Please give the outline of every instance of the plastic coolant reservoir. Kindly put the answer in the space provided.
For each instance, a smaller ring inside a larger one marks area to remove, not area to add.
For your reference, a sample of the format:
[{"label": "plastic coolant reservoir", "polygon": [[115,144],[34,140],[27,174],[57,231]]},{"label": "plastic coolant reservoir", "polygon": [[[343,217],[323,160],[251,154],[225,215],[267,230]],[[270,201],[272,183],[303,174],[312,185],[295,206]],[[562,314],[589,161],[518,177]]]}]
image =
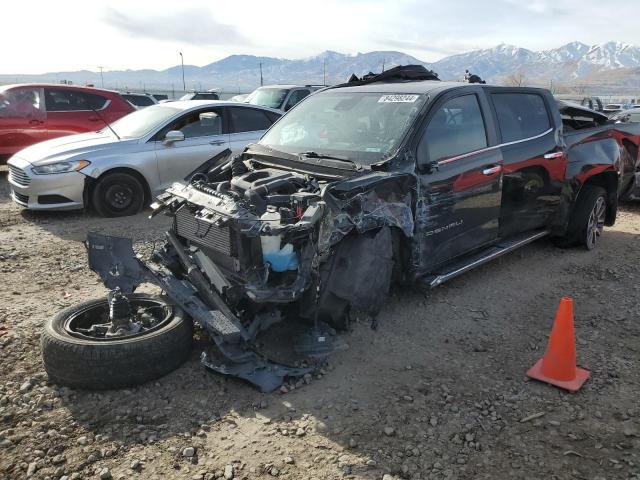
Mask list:
[{"label": "plastic coolant reservoir", "polygon": [[[280,246],[281,240],[280,235],[261,235],[261,242],[263,257],[272,253],[280,251]],[[267,210],[260,218],[263,224],[267,224],[272,227],[276,227],[280,226],[281,216],[279,212],[273,207],[267,207]]]},{"label": "plastic coolant reservoir", "polygon": [[[261,243],[264,262],[270,264],[272,270],[276,272],[283,272],[289,270],[296,270],[298,267],[298,261],[292,244],[286,244],[282,249],[280,248],[281,240],[280,235],[261,235]],[[262,222],[274,227],[279,226],[281,221],[281,214],[273,207],[268,207],[266,212],[260,217]]]}]

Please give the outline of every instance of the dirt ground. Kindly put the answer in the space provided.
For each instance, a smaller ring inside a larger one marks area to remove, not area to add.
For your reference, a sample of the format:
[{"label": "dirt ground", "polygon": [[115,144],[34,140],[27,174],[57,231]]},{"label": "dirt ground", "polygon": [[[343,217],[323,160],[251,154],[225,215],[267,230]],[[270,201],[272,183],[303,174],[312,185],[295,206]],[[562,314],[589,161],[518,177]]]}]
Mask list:
[{"label": "dirt ground", "polygon": [[[202,341],[195,345],[190,360],[168,376],[135,389],[99,392],[75,391],[49,383],[41,364],[39,339],[43,321],[64,307],[106,293],[96,276],[86,268],[86,256],[81,242],[88,230],[132,236],[141,250],[149,252],[168,224],[167,218],[100,219],[89,213],[29,213],[11,203],[4,171],[0,178],[0,478],[260,479],[278,477],[289,479],[615,479],[640,478],[640,343],[639,308],[640,205],[623,205],[616,226],[607,230],[597,251],[561,250],[545,239],[429,292],[419,290],[396,292],[381,315],[377,332],[362,320],[343,336],[349,348],[331,357],[329,365],[309,383],[285,393],[262,394],[244,382],[204,371],[199,362]],[[566,294],[575,300],[578,362],[593,374],[580,393],[570,394],[525,378],[525,371],[543,354],[558,302]]]}]

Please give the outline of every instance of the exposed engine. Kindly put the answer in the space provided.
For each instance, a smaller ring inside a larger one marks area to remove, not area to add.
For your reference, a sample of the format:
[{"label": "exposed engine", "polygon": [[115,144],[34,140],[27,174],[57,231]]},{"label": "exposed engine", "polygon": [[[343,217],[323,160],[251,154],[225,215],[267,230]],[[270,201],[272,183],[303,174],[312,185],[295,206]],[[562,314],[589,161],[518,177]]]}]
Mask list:
[{"label": "exposed engine", "polygon": [[199,173],[194,175],[189,185],[176,184],[163,196],[174,217],[173,231],[184,244],[191,249],[192,257],[216,289],[225,296],[228,303],[235,308],[245,297],[256,303],[292,303],[310,286],[310,274],[318,223],[326,207],[320,196],[321,183],[302,174],[270,168],[248,170],[245,165],[235,162],[230,179],[210,181],[210,175]]}]

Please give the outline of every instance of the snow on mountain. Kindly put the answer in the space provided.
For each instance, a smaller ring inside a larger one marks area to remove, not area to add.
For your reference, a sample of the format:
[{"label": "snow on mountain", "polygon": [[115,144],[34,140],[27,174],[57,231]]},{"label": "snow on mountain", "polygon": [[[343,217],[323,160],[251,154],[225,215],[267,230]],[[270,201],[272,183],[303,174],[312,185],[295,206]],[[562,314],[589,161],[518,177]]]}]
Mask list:
[{"label": "snow on mountain", "polygon": [[447,57],[433,64],[433,69],[439,73],[441,79],[462,79],[467,69],[485,79],[490,80],[493,78],[505,75],[514,71],[526,64],[532,62],[535,58],[535,53],[529,50],[504,43],[492,48],[479,50]]},{"label": "snow on mountain", "polygon": [[609,42],[592,46],[583,58],[589,63],[602,66],[609,69],[618,68],[631,68],[640,66],[640,49],[632,45],[618,42]]},{"label": "snow on mountain", "polygon": [[[288,59],[247,55],[232,55],[204,66],[185,65],[184,70],[187,88],[201,87],[205,88],[220,87],[230,90],[251,90],[260,84],[260,63],[265,84],[280,83],[313,84],[345,82],[353,72],[359,76],[371,72],[378,72],[399,65],[420,64],[434,70],[444,80],[461,80],[466,69],[491,82],[500,82],[513,73],[521,73],[529,80],[540,82],[556,81],[569,82],[594,78],[607,78],[607,72],[615,72],[608,77],[640,86],[640,47],[613,41],[591,46],[575,41],[554,49],[536,52],[512,45],[502,44],[493,47],[450,56],[430,64],[403,53],[395,51],[379,51],[351,54],[328,51],[304,59]],[[117,88],[157,88],[182,87],[182,67],[178,65],[162,71],[148,70],[104,71],[105,85]],[[78,84],[91,83],[100,85],[100,74],[96,72],[81,71],[77,72],[61,72],[38,75],[0,75],[0,82],[70,80]]]},{"label": "snow on mountain", "polygon": [[589,50],[589,46],[580,42],[572,42],[555,49],[542,51],[538,53],[538,57],[539,61],[547,61],[559,63],[575,61],[583,57]]}]

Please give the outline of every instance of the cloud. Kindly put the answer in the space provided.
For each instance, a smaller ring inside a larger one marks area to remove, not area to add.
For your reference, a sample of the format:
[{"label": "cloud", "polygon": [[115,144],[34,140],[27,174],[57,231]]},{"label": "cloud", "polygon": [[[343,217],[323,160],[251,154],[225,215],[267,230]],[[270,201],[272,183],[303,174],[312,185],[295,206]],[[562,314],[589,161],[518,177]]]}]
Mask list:
[{"label": "cloud", "polygon": [[250,43],[235,27],[221,23],[215,20],[209,10],[205,8],[195,8],[179,10],[170,14],[143,15],[127,14],[112,8],[107,7],[102,18],[106,24],[136,38],[148,38],[156,40],[175,41],[199,46],[210,45],[246,45]]}]

